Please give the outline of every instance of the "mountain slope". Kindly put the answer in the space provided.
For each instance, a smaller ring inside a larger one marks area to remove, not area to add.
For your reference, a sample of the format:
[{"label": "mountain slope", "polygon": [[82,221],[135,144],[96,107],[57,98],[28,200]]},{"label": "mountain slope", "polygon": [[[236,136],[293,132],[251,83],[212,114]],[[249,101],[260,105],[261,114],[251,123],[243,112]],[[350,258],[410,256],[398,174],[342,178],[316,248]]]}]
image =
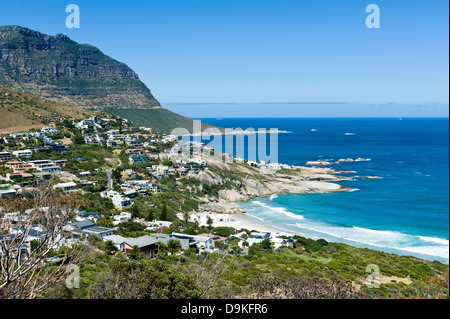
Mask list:
[{"label": "mountain slope", "polygon": [[[166,134],[170,134],[174,128],[185,128],[189,133],[193,133],[194,120],[180,115],[163,108],[158,109],[106,109],[105,112],[127,119],[136,124],[142,126],[150,127],[155,131]],[[221,131],[224,129],[204,123],[201,123],[202,131],[208,128],[214,127]]]},{"label": "mountain slope", "polygon": [[[174,128],[182,127],[192,132],[193,120],[163,109],[145,84],[140,81],[136,73],[125,64],[112,59],[93,46],[85,44],[79,44],[64,35],[51,36],[19,26],[0,26],[0,85],[13,90],[27,93],[66,105],[93,110],[115,110],[111,113],[128,119],[138,124],[152,128],[156,131],[170,133]],[[0,118],[1,125],[9,125],[5,119]],[[203,129],[209,126],[203,124]]]},{"label": "mountain slope", "polygon": [[72,119],[83,118],[94,115],[94,112],[65,105],[49,100],[37,97],[27,94],[7,89],[0,86],[0,133],[5,134],[17,132],[22,132],[31,129],[41,128],[48,125],[54,117],[64,117]]},{"label": "mountain slope", "polygon": [[104,108],[128,108],[145,109],[160,108],[160,104],[153,96],[144,83],[140,81],[136,73],[125,64],[112,59],[93,46],[85,44],[79,44],[62,34],[51,36],[19,26],[0,26],[0,85],[20,91],[47,98],[69,105],[78,107],[99,109]]}]

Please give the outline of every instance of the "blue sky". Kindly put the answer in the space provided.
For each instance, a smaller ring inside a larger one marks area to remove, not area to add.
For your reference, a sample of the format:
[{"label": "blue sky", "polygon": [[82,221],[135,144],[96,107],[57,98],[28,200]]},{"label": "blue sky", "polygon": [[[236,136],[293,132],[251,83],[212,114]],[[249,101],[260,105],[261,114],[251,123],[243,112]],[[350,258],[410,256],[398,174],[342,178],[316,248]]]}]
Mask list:
[{"label": "blue sky", "polygon": [[[407,113],[419,116],[448,116],[448,110],[442,107],[436,111],[436,104],[448,104],[449,66],[448,1],[409,1],[348,0],[336,1],[314,0],[306,1],[294,0],[127,0],[65,1],[1,0],[0,25],[17,24],[49,34],[64,33],[77,42],[92,44],[110,56],[129,65],[150,88],[155,96],[162,104],[172,105],[174,110],[192,116],[202,116],[183,112],[183,106],[173,107],[172,103],[185,102],[235,102],[244,103],[267,102],[348,102],[363,104],[389,105],[395,103],[412,106]],[[78,4],[81,12],[81,28],[68,30],[65,25],[65,6],[71,3]],[[366,6],[371,3],[379,5],[381,28],[369,29],[365,27]],[[373,108],[366,107],[361,115],[371,116]],[[328,110],[333,113],[337,106],[330,105]],[[269,117],[274,108],[265,108]]]}]

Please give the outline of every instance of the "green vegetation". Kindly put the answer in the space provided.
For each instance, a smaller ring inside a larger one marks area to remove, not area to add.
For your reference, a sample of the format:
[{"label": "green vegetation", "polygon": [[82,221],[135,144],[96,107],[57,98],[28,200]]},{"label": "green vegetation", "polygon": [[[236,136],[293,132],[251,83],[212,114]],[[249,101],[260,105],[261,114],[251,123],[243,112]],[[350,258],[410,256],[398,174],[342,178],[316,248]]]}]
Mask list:
[{"label": "green vegetation", "polygon": [[[181,255],[173,254],[181,249],[177,240],[168,241],[167,245],[160,244],[160,252],[155,259],[149,260],[135,247],[128,257],[139,262],[128,261],[121,253],[109,254],[114,251],[108,243],[103,244],[103,248],[108,254],[97,252],[92,254],[80,264],[81,288],[70,293],[70,298],[253,298],[257,297],[284,298],[291,296],[291,298],[351,298],[448,298],[448,266],[438,262],[430,262],[407,256],[402,256],[366,249],[355,248],[344,244],[326,243],[322,240],[312,241],[297,236],[298,241],[292,248],[284,247],[275,250],[268,240],[252,245],[247,255],[240,255],[241,248],[231,242],[227,249],[227,254],[205,253],[197,255],[189,249]],[[364,283],[368,275],[365,268],[371,264],[375,264],[380,268],[381,284],[379,288],[367,288]],[[59,296],[68,292],[60,285],[55,285],[48,296]]]},{"label": "green vegetation", "polygon": [[[166,109],[105,109],[105,111],[111,114],[125,118],[138,125],[143,126],[150,127],[155,131],[166,134],[170,134],[174,128],[185,128],[188,132],[192,133],[194,120],[191,119],[172,112]],[[216,126],[209,125],[205,123],[202,123],[202,131],[207,128]]]}]

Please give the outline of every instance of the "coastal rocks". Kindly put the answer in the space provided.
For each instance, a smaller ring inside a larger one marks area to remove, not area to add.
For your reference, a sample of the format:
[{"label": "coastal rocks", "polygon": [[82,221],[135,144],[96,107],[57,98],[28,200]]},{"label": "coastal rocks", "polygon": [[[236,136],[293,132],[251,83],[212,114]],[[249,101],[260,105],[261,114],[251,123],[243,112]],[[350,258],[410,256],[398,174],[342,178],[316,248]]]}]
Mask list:
[{"label": "coastal rocks", "polygon": [[306,162],[306,166],[307,165],[325,166],[332,165],[333,163],[325,161],[310,161]]},{"label": "coastal rocks", "polygon": [[336,162],[334,163],[347,162],[354,162],[355,160],[351,158],[347,158],[343,159],[340,159]]},{"label": "coastal rocks", "polygon": [[334,163],[337,164],[338,164],[342,162],[352,162],[367,161],[371,161],[371,159],[369,158],[358,158],[354,159],[350,158],[346,158],[344,159],[340,159]]},{"label": "coastal rocks", "polygon": [[319,191],[322,192],[339,191],[343,189],[342,186],[334,183],[315,181],[299,181],[298,184],[303,187],[313,190]]},{"label": "coastal rocks", "polygon": [[317,174],[308,178],[309,181],[334,181],[347,180],[351,180],[354,178],[341,176],[339,177],[334,175],[328,174]]},{"label": "coastal rocks", "polygon": [[246,196],[244,196],[235,190],[234,189],[232,190],[221,190],[218,192],[219,198],[224,200],[226,201],[235,202],[244,201],[248,199]]},{"label": "coastal rocks", "polygon": [[382,177],[373,175],[369,175],[365,177],[364,176],[363,180],[370,179],[382,179]]},{"label": "coastal rocks", "polygon": [[203,185],[205,184],[210,186],[215,185],[221,184],[222,183],[222,179],[217,175],[211,172],[200,172],[197,177],[201,184]]}]

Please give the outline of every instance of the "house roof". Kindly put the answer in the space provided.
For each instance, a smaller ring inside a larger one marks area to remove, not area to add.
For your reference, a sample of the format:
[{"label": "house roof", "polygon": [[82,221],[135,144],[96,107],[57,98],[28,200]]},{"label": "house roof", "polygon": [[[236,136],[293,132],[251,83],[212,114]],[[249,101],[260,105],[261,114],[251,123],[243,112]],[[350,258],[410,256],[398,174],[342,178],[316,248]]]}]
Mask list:
[{"label": "house roof", "polygon": [[25,164],[23,162],[17,161],[9,161],[4,164],[6,165],[10,165],[21,164]]},{"label": "house roof", "polygon": [[149,246],[157,243],[159,241],[149,236],[140,236],[142,237],[134,238],[126,238],[126,240],[124,242],[133,247],[134,246],[138,246],[139,248]]},{"label": "house roof", "polygon": [[95,226],[95,225],[92,221],[88,220],[83,220],[85,221],[74,222],[69,224],[69,225],[80,228],[86,228]]},{"label": "house roof", "polygon": [[169,227],[163,226],[160,227],[154,230],[158,233],[161,233],[166,230],[170,228]]},{"label": "house roof", "polygon": [[213,239],[213,241],[221,241],[229,239],[226,237],[219,236],[206,233],[201,234],[197,235],[198,236],[200,236],[205,237]]}]

